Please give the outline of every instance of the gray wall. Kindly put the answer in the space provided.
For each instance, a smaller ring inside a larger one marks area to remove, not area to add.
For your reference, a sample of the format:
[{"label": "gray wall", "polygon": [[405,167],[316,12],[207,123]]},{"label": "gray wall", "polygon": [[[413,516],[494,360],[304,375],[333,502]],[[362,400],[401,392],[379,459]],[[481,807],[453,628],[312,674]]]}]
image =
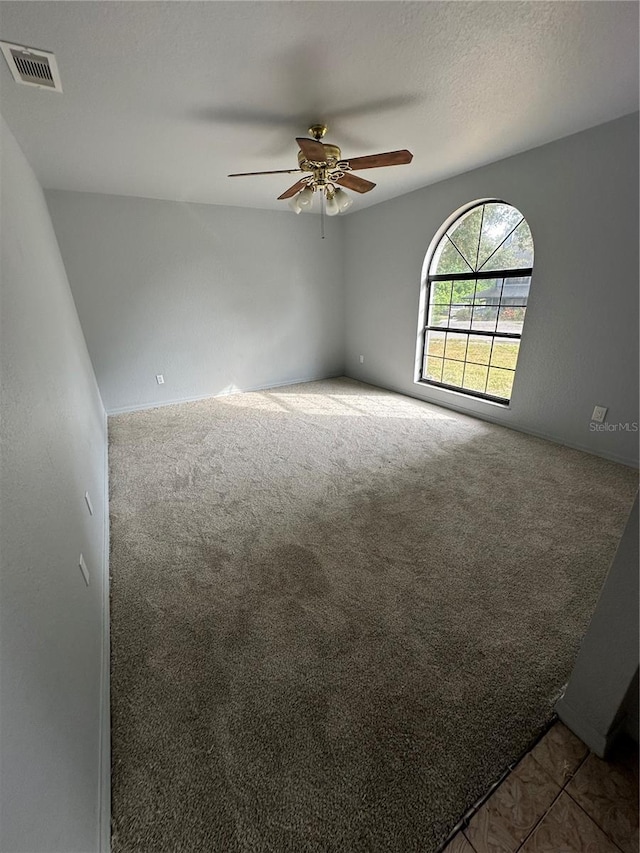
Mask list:
[{"label": "gray wall", "polygon": [[[13,136],[2,121],[1,200],[1,278],[0,369],[2,417],[0,516],[0,849],[5,853],[66,853],[95,851],[99,846],[99,829],[101,709],[108,698],[102,690],[105,535],[106,419],[42,191]],[[81,551],[92,574],[87,588],[77,563]],[[90,516],[84,501],[85,490],[89,491],[95,514]]]},{"label": "gray wall", "polygon": [[638,625],[639,506],[637,497],[605,583],[565,692],[556,707],[559,716],[593,751],[602,756],[608,752],[619,730],[624,730],[638,739],[637,725],[638,653],[639,630]]},{"label": "gray wall", "polygon": [[[335,220],[327,220],[327,238],[321,240],[319,216],[144,199],[57,191],[47,193],[48,204],[105,406],[108,412],[340,374],[343,368],[344,313],[342,273],[342,234]],[[155,374],[164,374],[165,385],[157,386]]]},{"label": "gray wall", "polygon": [[[638,464],[638,433],[615,431],[591,432],[590,417],[595,403],[609,407],[609,424],[638,422],[638,115],[634,114],[345,217],[346,337],[346,373],[350,376],[628,463]],[[422,266],[427,248],[444,221],[465,203],[484,198],[500,198],[516,206],[529,221],[535,244],[534,274],[511,404],[508,408],[413,382]]]}]

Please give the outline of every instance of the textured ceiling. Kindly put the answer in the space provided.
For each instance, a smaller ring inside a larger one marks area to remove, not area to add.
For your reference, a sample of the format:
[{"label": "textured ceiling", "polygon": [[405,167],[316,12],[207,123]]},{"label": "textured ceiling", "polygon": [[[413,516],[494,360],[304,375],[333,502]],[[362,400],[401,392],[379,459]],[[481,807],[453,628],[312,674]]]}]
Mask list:
[{"label": "textured ceiling", "polygon": [[379,185],[369,195],[356,198],[355,210],[625,114],[638,109],[638,3],[629,2],[308,2],[0,2],[0,38],[56,52],[64,93],[60,95],[14,84],[3,59],[0,71],[0,108],[44,187],[276,209],[287,203],[274,200],[296,177],[287,175],[229,179],[226,173],[296,167],[296,136],[305,134],[310,123],[322,121],[331,126],[326,140],[339,144],[345,157],[408,147],[414,154],[413,164],[361,173]]}]

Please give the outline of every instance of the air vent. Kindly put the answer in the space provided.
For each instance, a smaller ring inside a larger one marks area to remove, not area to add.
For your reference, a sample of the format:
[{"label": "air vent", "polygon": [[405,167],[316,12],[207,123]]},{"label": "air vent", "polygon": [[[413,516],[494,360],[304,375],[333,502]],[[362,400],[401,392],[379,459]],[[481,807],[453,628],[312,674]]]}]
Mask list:
[{"label": "air vent", "polygon": [[0,47],[15,81],[21,84],[59,92],[62,92],[61,82],[55,57],[53,53],[7,42],[0,41]]}]

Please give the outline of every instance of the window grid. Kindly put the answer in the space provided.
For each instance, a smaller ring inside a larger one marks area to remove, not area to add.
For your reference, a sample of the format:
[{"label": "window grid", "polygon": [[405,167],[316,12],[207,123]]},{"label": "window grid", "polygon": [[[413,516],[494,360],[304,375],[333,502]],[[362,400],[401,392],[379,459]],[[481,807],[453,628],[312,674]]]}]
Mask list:
[{"label": "window grid", "polygon": [[524,220],[523,216],[519,221],[510,231],[507,235],[495,249],[491,253],[486,259],[478,270],[479,273],[482,269],[496,253],[507,241],[522,223]]},{"label": "window grid", "polygon": [[[528,227],[521,214],[514,224],[481,263],[481,248],[487,203],[483,202],[477,239],[474,231],[471,238],[475,243],[470,263],[461,247],[469,246],[469,232],[458,246],[453,228],[444,235],[443,240],[449,243],[468,269],[464,271],[429,275],[427,280],[428,294],[423,340],[421,380],[434,385],[502,403],[508,403],[511,397],[526,312],[528,294],[508,295],[505,286],[509,279],[530,279],[532,266],[494,270],[486,269],[492,258],[516,235],[515,240],[522,238],[516,233],[521,226]],[[489,285],[487,297],[477,297],[486,289],[481,286],[485,280],[493,280],[495,285]],[[473,282],[473,292],[470,287],[455,290],[455,282]],[[483,339],[487,342],[487,353],[478,345]],[[506,309],[514,309],[521,314],[510,315]],[[459,221],[460,225],[469,214],[468,210]],[[512,323],[510,330],[505,330],[506,323]]]},{"label": "window grid", "polygon": [[[424,331],[423,366],[421,379],[435,385],[479,397],[507,403],[511,399],[489,391],[490,381],[497,375],[491,371],[503,371],[515,375],[519,346],[514,355],[514,368],[492,363],[496,338],[512,341],[519,344],[521,333],[500,331],[498,327],[501,319],[501,311],[504,307],[526,309],[526,303],[522,300],[515,304],[510,303],[505,305],[503,301],[505,280],[509,278],[522,278],[525,274],[524,270],[502,271],[498,274],[492,273],[491,278],[500,279],[500,294],[495,305],[488,306],[477,302],[478,282],[480,277],[466,273],[450,274],[439,281],[449,281],[448,302],[429,302],[429,312],[434,305],[447,308],[445,325],[436,325],[432,322],[427,324]],[[458,306],[471,309],[468,326],[452,325],[451,308],[458,307],[453,301],[453,282],[458,281],[467,281],[474,280],[474,291],[469,304]],[[475,336],[490,340],[488,359],[485,363],[469,356],[470,337]],[[494,330],[477,329],[473,327],[474,317],[481,317],[481,310],[488,307],[497,309]],[[463,365],[463,372],[460,386],[444,381],[443,376],[447,361]],[[435,356],[429,354],[429,332],[444,334],[442,355]],[[464,357],[459,357],[451,354],[447,347],[450,335],[457,336],[458,341],[464,336]],[[480,369],[484,375],[481,382],[476,382],[471,378],[474,372],[467,369],[468,364]],[[429,278],[430,291],[436,279]]]},{"label": "window grid", "polygon": [[446,236],[447,238],[458,254],[462,259],[469,269],[470,272],[473,272],[473,269],[466,259],[463,254],[458,247],[451,237],[447,234]]}]

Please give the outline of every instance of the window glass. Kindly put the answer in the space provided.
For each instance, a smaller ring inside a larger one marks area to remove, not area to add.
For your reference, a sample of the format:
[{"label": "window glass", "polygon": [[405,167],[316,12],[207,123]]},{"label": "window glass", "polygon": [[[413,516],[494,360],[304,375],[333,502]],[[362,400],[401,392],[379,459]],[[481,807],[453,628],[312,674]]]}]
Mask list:
[{"label": "window glass", "polygon": [[478,204],[464,212],[446,231],[435,250],[429,267],[427,308],[421,380],[507,403],[511,397],[529,295],[533,262],[533,240],[528,224],[520,212],[508,203],[496,201]]}]

